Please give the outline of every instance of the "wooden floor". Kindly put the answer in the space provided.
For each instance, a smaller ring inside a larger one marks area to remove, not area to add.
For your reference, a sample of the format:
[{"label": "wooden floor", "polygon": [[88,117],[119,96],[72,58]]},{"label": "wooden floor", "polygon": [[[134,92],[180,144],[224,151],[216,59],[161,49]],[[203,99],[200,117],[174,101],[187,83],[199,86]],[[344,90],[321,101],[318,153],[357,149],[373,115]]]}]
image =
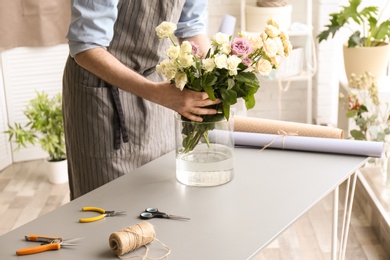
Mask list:
[{"label": "wooden floor", "polygon": [[[14,164],[0,172],[0,236],[13,229],[68,202],[69,202],[69,192],[67,184],[54,185],[49,183],[42,170],[43,160],[34,161]],[[254,259],[259,260],[267,259],[276,260],[295,260],[307,259],[311,260],[330,259],[331,253],[331,240],[332,194],[325,198],[290,227],[274,242],[255,256]],[[363,259],[375,260],[379,259],[383,260],[389,259],[369,225],[367,220],[356,203],[354,206],[346,253],[346,259],[356,260]],[[341,208],[339,214],[341,219],[342,214]]]}]

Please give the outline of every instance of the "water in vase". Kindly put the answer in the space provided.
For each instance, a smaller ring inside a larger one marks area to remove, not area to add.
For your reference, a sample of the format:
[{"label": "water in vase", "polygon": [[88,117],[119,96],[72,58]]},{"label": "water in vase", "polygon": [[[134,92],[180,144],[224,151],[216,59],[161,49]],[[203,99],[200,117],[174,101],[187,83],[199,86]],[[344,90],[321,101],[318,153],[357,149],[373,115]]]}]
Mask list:
[{"label": "water in vase", "polygon": [[178,152],[176,159],[176,176],[178,181],[186,185],[193,186],[215,186],[227,183],[227,182],[231,181],[234,175],[234,168],[233,149],[224,145],[214,144],[209,148],[206,143],[196,147],[193,151],[183,154]]}]

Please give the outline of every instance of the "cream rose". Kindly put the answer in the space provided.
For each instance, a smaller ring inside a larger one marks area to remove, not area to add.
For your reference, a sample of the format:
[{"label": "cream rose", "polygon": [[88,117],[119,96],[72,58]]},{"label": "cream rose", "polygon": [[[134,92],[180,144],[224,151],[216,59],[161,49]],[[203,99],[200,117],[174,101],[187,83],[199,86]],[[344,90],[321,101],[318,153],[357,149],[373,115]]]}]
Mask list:
[{"label": "cream rose", "polygon": [[204,68],[207,72],[211,72],[215,67],[215,65],[214,60],[210,58],[207,58],[202,61]]},{"label": "cream rose", "polygon": [[213,37],[214,44],[215,42],[216,44],[214,45],[222,45],[226,43],[229,43],[229,35],[219,32]]},{"label": "cream rose", "polygon": [[271,62],[265,59],[261,58],[257,63],[255,67],[255,71],[261,75],[266,76],[270,73],[272,69],[272,65]]},{"label": "cream rose", "polygon": [[222,55],[219,55],[215,57],[214,56],[214,60],[216,67],[221,69],[222,68],[227,68],[227,56],[224,54],[220,54]]},{"label": "cream rose", "polygon": [[229,71],[229,75],[234,76],[232,75],[237,75],[237,70],[238,66],[241,62],[241,59],[235,55],[231,55],[227,60],[227,68]]},{"label": "cream rose", "polygon": [[174,32],[177,28],[176,24],[169,22],[163,21],[160,25],[156,27],[156,32],[157,36],[161,39],[164,39],[170,37]]},{"label": "cream rose", "polygon": [[186,54],[192,54],[192,47],[191,43],[187,41],[183,41],[180,48],[180,52]]},{"label": "cream rose", "polygon": [[178,57],[179,63],[180,63],[182,67],[187,68],[191,66],[192,66],[192,65],[194,61],[193,59],[193,55],[191,54],[182,54]]},{"label": "cream rose", "polygon": [[231,50],[231,46],[230,43],[224,43],[223,45],[222,43],[221,49],[222,53],[227,55],[230,54]]},{"label": "cream rose", "polygon": [[169,80],[173,79],[174,78],[176,73],[177,73],[177,68],[174,62],[174,61],[169,60],[165,60],[160,63],[160,64],[156,66],[156,72],[161,73]]},{"label": "cream rose", "polygon": [[186,73],[181,72],[177,72],[175,76],[175,81],[176,87],[180,89],[181,90],[183,90],[185,86],[187,83],[187,77]]},{"label": "cream rose", "polygon": [[274,26],[272,25],[266,25],[265,28],[265,32],[269,37],[274,38],[279,36],[280,34],[280,30]]},{"label": "cream rose", "polygon": [[280,28],[278,23],[273,18],[269,18],[267,21],[267,25],[271,25],[278,29]]},{"label": "cream rose", "polygon": [[273,57],[277,54],[278,48],[276,43],[273,38],[268,38],[264,43],[264,50],[267,56],[271,58],[272,57]]},{"label": "cream rose", "polygon": [[261,36],[252,36],[249,38],[251,46],[256,49],[259,49],[263,47],[263,40]]},{"label": "cream rose", "polygon": [[170,46],[165,53],[170,59],[176,59],[179,55],[180,51],[180,47],[176,46]]}]

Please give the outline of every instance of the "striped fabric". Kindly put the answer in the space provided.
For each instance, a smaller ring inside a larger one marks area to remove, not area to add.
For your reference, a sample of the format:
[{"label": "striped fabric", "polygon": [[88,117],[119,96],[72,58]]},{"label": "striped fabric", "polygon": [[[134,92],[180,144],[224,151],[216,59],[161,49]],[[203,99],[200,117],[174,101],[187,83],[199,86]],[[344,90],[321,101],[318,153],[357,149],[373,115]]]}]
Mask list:
[{"label": "striped fabric", "polygon": [[[173,111],[138,97],[108,84],[78,65],[73,59],[69,57],[64,71],[63,86],[63,107],[69,176],[69,183],[72,200],[131,171],[136,168],[174,149]],[[119,1],[118,8],[118,18],[114,30],[114,37],[108,50],[122,62],[129,67],[153,81],[160,81],[164,79],[154,71],[155,66],[162,56],[165,49],[165,43],[155,38],[155,27],[164,20],[177,22],[179,18],[184,1],[165,0],[132,1]],[[115,95],[120,98],[114,102]],[[118,116],[123,112],[123,117]]]}]

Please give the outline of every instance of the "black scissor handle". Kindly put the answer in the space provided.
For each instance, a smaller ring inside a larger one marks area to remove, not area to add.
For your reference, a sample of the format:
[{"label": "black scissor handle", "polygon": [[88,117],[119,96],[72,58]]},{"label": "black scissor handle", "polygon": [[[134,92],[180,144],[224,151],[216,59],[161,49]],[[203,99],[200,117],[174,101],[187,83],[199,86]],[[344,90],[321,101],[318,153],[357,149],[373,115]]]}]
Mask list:
[{"label": "black scissor handle", "polygon": [[140,218],[145,219],[160,218],[164,218],[168,215],[166,213],[158,211],[158,209],[156,208],[146,208],[145,211],[140,214]]},{"label": "black scissor handle", "polygon": [[154,213],[160,213],[157,208],[147,208],[146,207],[145,212]]}]

